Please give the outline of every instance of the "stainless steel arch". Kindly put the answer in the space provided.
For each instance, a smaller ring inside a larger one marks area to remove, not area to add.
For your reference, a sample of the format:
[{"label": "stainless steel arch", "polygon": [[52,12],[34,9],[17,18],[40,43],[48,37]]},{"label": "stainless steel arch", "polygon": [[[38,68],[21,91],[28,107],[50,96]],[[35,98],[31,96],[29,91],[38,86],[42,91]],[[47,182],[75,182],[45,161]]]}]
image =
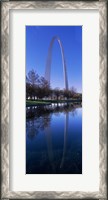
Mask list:
[{"label": "stainless steel arch", "polygon": [[63,46],[58,36],[54,36],[51,41],[49,46],[47,59],[45,73],[45,78],[50,84],[50,80],[51,68],[52,54],[52,50],[54,42],[56,39],[58,42],[60,47],[62,59],[63,67],[64,78],[65,84],[65,89],[68,90],[68,83],[67,74],[66,67],[66,63],[65,59]]}]

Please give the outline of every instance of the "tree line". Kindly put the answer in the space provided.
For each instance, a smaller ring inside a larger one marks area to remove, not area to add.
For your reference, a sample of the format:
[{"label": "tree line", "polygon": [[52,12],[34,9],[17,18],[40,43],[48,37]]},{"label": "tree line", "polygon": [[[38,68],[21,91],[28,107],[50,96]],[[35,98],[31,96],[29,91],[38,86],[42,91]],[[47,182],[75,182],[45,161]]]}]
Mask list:
[{"label": "tree line", "polygon": [[29,71],[26,77],[26,99],[44,99],[42,98],[51,99],[57,99],[55,100],[62,99],[66,99],[77,98],[81,98],[82,95],[77,93],[76,89],[73,87],[72,87],[68,90],[64,89],[62,90],[58,88],[53,89],[51,88],[49,83],[48,82],[45,78],[41,76],[41,77],[37,74],[35,70],[34,71],[33,69]]}]

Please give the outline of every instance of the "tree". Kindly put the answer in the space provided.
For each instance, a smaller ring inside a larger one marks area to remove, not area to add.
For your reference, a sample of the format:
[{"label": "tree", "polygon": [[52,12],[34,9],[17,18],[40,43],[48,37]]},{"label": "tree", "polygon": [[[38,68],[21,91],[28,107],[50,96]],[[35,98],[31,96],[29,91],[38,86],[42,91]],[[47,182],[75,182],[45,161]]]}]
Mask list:
[{"label": "tree", "polygon": [[40,98],[46,97],[50,95],[50,86],[48,82],[44,77],[40,77],[38,83],[39,83],[37,89],[37,97]]},{"label": "tree", "polygon": [[55,97],[56,95],[57,101],[60,95],[60,89],[59,88],[55,88],[54,91],[53,90]]},{"label": "tree", "polygon": [[53,95],[54,95],[53,91],[50,87],[49,93],[48,97],[49,96],[51,100],[53,99]]},{"label": "tree", "polygon": [[26,83],[26,96],[27,100],[29,96],[30,98],[31,94],[30,85],[27,81]]},{"label": "tree", "polygon": [[63,92],[64,98],[65,96],[68,100],[71,96],[71,91],[70,90],[66,90],[66,88]]},{"label": "tree", "polygon": [[74,89],[73,85],[70,89],[71,93],[71,96],[74,97],[75,97],[75,96],[77,92],[75,87]]},{"label": "tree", "polygon": [[35,72],[32,68],[32,70],[28,72],[28,76],[26,76],[26,96],[28,99],[29,95],[31,99],[33,96],[34,100],[36,95],[35,93],[38,83],[39,79],[39,76],[36,72],[36,70]]},{"label": "tree", "polygon": [[39,78],[39,87],[43,88],[47,88],[45,87],[49,88],[50,86],[47,80],[42,76]]},{"label": "tree", "polygon": [[29,96],[31,98],[29,99],[35,98],[36,94],[35,96],[35,84],[34,86],[29,83],[26,83],[26,98],[28,99]]},{"label": "tree", "polygon": [[26,81],[27,79],[29,83],[33,86],[37,84],[38,84],[39,79],[39,75],[35,72],[37,71],[34,71],[32,68],[32,70],[28,72],[28,77],[27,75]]}]

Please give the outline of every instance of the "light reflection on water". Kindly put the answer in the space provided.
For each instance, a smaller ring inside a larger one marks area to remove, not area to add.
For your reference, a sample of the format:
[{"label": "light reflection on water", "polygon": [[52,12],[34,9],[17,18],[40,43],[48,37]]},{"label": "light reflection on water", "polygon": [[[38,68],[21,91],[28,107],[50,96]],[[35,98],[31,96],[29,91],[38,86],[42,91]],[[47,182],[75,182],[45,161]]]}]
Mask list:
[{"label": "light reflection on water", "polygon": [[81,105],[56,105],[55,104],[51,106],[38,107],[36,106],[27,108],[26,113],[26,169],[26,173],[29,174],[82,174],[82,110]]}]

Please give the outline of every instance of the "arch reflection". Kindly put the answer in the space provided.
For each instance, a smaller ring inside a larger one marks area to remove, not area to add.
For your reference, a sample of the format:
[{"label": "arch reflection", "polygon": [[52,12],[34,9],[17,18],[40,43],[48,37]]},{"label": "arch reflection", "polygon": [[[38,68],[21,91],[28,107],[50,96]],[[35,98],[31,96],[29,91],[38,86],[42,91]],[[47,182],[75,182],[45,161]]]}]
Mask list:
[{"label": "arch reflection", "polygon": [[[49,160],[54,174],[56,171],[56,167],[54,161],[53,145],[52,142],[52,133],[50,128],[49,126],[46,130],[46,134],[44,135],[46,135],[47,145],[48,154]],[[62,168],[65,160],[66,150],[67,143],[68,131],[68,125],[69,115],[67,111],[65,114],[64,129],[64,138],[63,151],[61,161],[59,165],[60,168]]]},{"label": "arch reflection", "polygon": [[81,109],[81,105],[70,105],[72,104],[66,105],[55,105],[40,107],[35,107],[27,108],[26,113],[26,118],[27,118],[26,122],[27,144],[26,148],[27,152],[27,157],[26,165],[27,173],[44,174],[58,174],[81,173],[81,136]]}]

